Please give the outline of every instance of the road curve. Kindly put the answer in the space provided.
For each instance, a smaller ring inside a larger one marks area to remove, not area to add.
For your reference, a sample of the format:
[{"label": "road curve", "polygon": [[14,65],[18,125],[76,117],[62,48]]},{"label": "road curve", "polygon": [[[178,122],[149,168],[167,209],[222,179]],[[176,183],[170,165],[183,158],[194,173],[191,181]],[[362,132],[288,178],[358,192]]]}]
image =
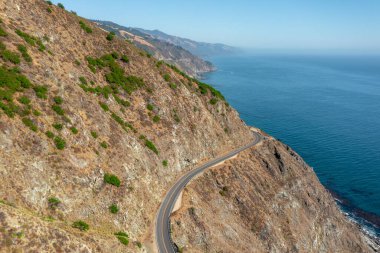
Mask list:
[{"label": "road curve", "polygon": [[221,157],[215,159],[206,163],[201,166],[194,169],[183,176],[177,181],[167,193],[160,206],[156,219],[156,229],[155,234],[156,238],[156,242],[159,253],[175,253],[176,251],[172,242],[170,232],[170,216],[173,209],[176,201],[179,195],[183,189],[189,182],[194,177],[208,168],[213,166],[236,155],[237,154],[257,144],[262,140],[262,136],[256,132],[252,132],[255,139],[251,143],[247,145],[237,149]]}]

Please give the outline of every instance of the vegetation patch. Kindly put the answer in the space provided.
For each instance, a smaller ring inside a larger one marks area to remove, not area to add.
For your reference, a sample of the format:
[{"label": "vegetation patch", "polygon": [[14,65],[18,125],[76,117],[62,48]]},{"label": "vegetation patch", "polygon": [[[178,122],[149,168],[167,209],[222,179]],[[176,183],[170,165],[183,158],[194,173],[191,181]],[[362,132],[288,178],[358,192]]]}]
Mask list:
[{"label": "vegetation patch", "polygon": [[118,232],[114,234],[120,242],[121,243],[125,245],[128,245],[129,243],[129,238],[128,234],[125,233],[125,232],[119,231],[121,232]]},{"label": "vegetation patch", "polygon": [[119,211],[119,209],[117,205],[115,204],[111,204],[113,205],[109,206],[109,211],[114,214],[118,213]]},{"label": "vegetation patch", "polygon": [[52,105],[53,112],[54,110],[58,115],[63,116],[65,113],[63,109],[58,105]]},{"label": "vegetation patch", "polygon": [[63,125],[59,123],[55,123],[52,125],[56,130],[61,131],[63,129]]},{"label": "vegetation patch", "polygon": [[70,129],[73,134],[78,134],[78,129],[74,127],[71,127]]},{"label": "vegetation patch", "polygon": [[152,104],[148,104],[147,107],[148,110],[151,111],[155,108],[154,107]]},{"label": "vegetation patch", "polygon": [[107,104],[100,102],[99,103],[99,104],[104,111],[106,112],[110,110]]},{"label": "vegetation patch", "polygon": [[170,75],[168,74],[164,74],[163,77],[166,82],[169,82],[171,79]]},{"label": "vegetation patch", "polygon": [[44,51],[46,48],[45,46],[40,39],[30,35],[26,33],[21,31],[22,30],[16,30],[16,34],[18,35],[22,38],[29,44],[32,46],[38,46],[38,50],[40,51]]},{"label": "vegetation patch", "polygon": [[32,62],[32,58],[31,57],[28,53],[26,46],[22,45],[18,45],[18,49],[21,54],[23,58],[26,62]]},{"label": "vegetation patch", "polygon": [[89,225],[85,222],[81,220],[77,220],[79,221],[75,221],[72,225],[73,228],[76,228],[82,231],[88,231],[89,229]]},{"label": "vegetation patch", "polygon": [[79,21],[79,23],[82,29],[87,33],[92,33],[93,32],[91,28],[84,23],[83,21]]},{"label": "vegetation patch", "polygon": [[167,167],[168,165],[168,161],[167,160],[163,160],[162,163],[164,167]]},{"label": "vegetation patch", "polygon": [[109,148],[108,147],[108,144],[104,141],[100,143],[100,146],[105,149]]},{"label": "vegetation patch", "polygon": [[8,61],[14,64],[19,64],[20,62],[20,58],[18,54],[8,50],[5,50],[1,52],[1,57],[3,60]]},{"label": "vegetation patch", "polygon": [[62,3],[58,3],[57,6],[62,9],[65,9],[64,5]]},{"label": "vegetation patch", "polygon": [[151,150],[158,155],[159,154],[158,150],[153,143],[154,142],[150,142],[152,141],[146,139],[145,142],[145,146]]},{"label": "vegetation patch", "polygon": [[156,114],[153,118],[153,122],[156,123],[158,123],[160,121],[160,117],[157,115]]},{"label": "vegetation patch", "polygon": [[209,101],[211,105],[215,105],[218,101],[218,99],[214,97],[215,98],[213,98]]},{"label": "vegetation patch", "polygon": [[60,137],[59,138],[58,136],[54,138],[54,142],[57,149],[62,150],[65,148],[66,144],[65,140]]},{"label": "vegetation patch", "polygon": [[110,32],[106,37],[106,38],[108,41],[112,41],[114,39],[115,35],[115,33],[114,32]]},{"label": "vegetation patch", "polygon": [[96,139],[97,137],[98,139],[98,135],[97,132],[93,131],[91,131],[91,136]]},{"label": "vegetation patch", "polygon": [[64,102],[63,101],[62,97],[57,96],[53,98],[54,102],[58,105],[60,105]]},{"label": "vegetation patch", "polygon": [[106,173],[104,176],[104,181],[105,183],[113,185],[117,187],[120,187],[121,182],[120,182],[119,178],[115,175]]},{"label": "vegetation patch", "polygon": [[30,118],[22,118],[22,120],[23,124],[29,128],[31,130],[35,132],[37,132],[38,128],[37,127],[34,123]]},{"label": "vegetation patch", "polygon": [[61,202],[58,198],[54,197],[50,197],[48,200],[48,202],[49,208],[54,209],[56,209]]},{"label": "vegetation patch", "polygon": [[129,59],[126,55],[122,55],[120,60],[123,62],[128,63],[129,63]]},{"label": "vegetation patch", "polygon": [[53,136],[55,136],[53,132],[49,131],[48,131],[45,133],[47,137],[51,139],[55,137]]},{"label": "vegetation patch", "polygon": [[0,26],[0,37],[4,37],[8,35],[6,31],[2,28]]},{"label": "vegetation patch", "polygon": [[41,99],[47,99],[47,92],[48,90],[46,86],[38,85],[36,86],[34,86],[33,89],[34,90],[37,97]]}]

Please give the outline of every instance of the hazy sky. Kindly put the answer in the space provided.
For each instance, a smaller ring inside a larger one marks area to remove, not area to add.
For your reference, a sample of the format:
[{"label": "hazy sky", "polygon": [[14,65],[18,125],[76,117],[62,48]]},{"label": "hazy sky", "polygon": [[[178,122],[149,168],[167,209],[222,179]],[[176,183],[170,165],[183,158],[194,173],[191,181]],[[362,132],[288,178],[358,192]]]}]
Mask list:
[{"label": "hazy sky", "polygon": [[170,34],[207,42],[219,42],[241,47],[252,48],[297,49],[333,49],[373,51],[380,52],[380,0],[189,0],[185,1],[173,0],[60,0],[68,10],[74,10],[82,17],[113,21],[121,25],[151,29],[158,29]]}]

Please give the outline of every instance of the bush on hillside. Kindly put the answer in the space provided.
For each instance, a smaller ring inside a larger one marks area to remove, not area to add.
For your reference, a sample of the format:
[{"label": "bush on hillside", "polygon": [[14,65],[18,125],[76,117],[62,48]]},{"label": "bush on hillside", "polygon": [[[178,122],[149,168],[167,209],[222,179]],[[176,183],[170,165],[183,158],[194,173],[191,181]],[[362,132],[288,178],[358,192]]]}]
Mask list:
[{"label": "bush on hillside", "polygon": [[120,187],[121,182],[120,182],[119,178],[115,175],[106,173],[104,176],[104,181],[105,183],[113,185],[117,187]]}]

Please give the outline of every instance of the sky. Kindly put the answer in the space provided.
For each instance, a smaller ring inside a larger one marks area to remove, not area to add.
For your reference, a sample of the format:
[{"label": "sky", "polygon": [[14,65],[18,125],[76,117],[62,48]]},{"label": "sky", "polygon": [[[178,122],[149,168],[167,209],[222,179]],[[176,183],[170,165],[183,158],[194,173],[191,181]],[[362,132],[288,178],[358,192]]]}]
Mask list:
[{"label": "sky", "polygon": [[75,11],[81,16],[88,18],[112,21],[124,26],[137,27],[147,29],[157,29],[170,34],[204,42],[223,43],[233,46],[256,49],[322,50],[347,50],[369,52],[380,52],[380,0],[374,0],[190,0],[186,1],[168,0],[59,0],[67,9]]}]

